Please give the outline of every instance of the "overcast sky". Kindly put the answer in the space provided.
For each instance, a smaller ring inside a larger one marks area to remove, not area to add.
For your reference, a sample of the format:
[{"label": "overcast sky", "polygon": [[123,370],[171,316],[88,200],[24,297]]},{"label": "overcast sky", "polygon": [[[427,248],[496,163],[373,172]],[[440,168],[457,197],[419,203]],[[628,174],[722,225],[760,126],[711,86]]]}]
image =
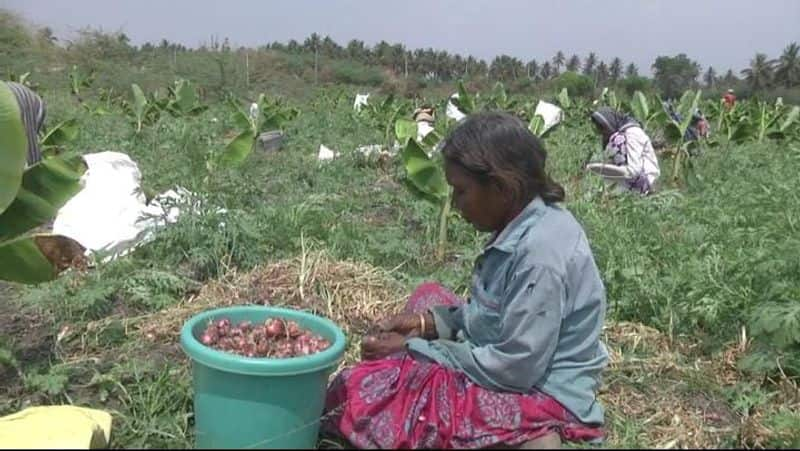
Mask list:
[{"label": "overcast sky", "polygon": [[312,32],[329,35],[342,46],[355,37],[371,45],[381,40],[404,43],[408,48],[431,47],[487,59],[503,53],[518,57],[524,61],[549,59],[559,50],[582,57],[592,50],[607,62],[617,55],[626,62],[634,62],[646,74],[656,56],[685,53],[705,67],[712,65],[720,72],[732,68],[737,71],[745,67],[757,51],[775,58],[790,41],[800,41],[800,0],[414,0],[396,1],[374,0],[224,0],[0,0],[0,6],[16,11],[35,25],[50,26],[59,38],[69,38],[74,31],[85,26],[111,31],[123,30],[134,44],[159,41],[163,38],[192,47],[209,41],[210,36],[228,37],[233,45],[254,46],[275,41],[302,40]]}]

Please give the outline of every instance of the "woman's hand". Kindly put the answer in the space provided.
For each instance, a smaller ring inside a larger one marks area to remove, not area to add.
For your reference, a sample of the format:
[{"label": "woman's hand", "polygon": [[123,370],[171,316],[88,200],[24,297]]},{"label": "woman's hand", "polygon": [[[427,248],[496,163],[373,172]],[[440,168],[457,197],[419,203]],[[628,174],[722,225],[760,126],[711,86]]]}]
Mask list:
[{"label": "woman's hand", "polygon": [[[433,315],[427,312],[421,314],[425,317],[422,320],[420,314],[403,313],[393,316],[378,323],[377,328],[379,332],[387,333],[391,332],[406,336],[427,338],[431,338],[432,332],[435,328]],[[425,328],[424,332],[421,328],[424,322]]]},{"label": "woman's hand", "polygon": [[377,324],[377,331],[386,333],[391,332],[407,336],[410,335],[419,335],[421,322],[418,314],[400,313],[402,314],[395,315],[381,321]]},{"label": "woman's hand", "polygon": [[362,342],[361,355],[363,360],[376,360],[404,350],[406,337],[398,333],[392,332],[384,332],[365,336]]}]

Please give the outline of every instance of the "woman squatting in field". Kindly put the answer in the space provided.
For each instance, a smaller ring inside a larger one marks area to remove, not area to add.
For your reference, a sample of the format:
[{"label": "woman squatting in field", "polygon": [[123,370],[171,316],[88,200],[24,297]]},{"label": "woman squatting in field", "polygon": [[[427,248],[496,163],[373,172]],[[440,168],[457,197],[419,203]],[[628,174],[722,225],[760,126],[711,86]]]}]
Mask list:
[{"label": "woman squatting in field", "polygon": [[28,144],[27,161],[27,166],[31,166],[39,162],[42,157],[41,150],[39,144],[39,134],[42,132],[46,114],[46,110],[44,102],[37,94],[27,87],[21,84],[14,82],[5,82],[13,93],[19,106],[23,125],[25,131]]},{"label": "woman squatting in field", "polygon": [[562,441],[600,441],[604,436],[604,411],[596,396],[609,355],[600,339],[606,308],[605,289],[583,228],[561,204],[565,192],[545,171],[546,153],[544,147],[519,119],[504,113],[483,113],[466,118],[447,139],[442,147],[447,181],[453,188],[453,205],[477,230],[493,234],[473,267],[470,295],[465,302],[437,283],[424,283],[412,293],[403,312],[384,320],[362,343],[362,362],[343,370],[329,386],[324,429],[348,440],[357,448],[417,448],[558,447]]},{"label": "woman squatting in field", "polygon": [[622,191],[631,191],[646,195],[651,193],[655,182],[660,174],[659,163],[651,141],[638,122],[631,117],[610,108],[604,107],[592,113],[590,117],[602,139],[603,146],[608,163],[621,168],[624,172],[624,180],[611,180],[611,185]]}]

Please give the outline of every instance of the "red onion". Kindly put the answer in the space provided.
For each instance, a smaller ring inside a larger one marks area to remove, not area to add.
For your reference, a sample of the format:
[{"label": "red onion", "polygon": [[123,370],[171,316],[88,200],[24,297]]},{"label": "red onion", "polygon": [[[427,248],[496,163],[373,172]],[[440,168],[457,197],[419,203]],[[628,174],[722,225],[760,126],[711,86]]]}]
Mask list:
[{"label": "red onion", "polygon": [[303,328],[295,321],[287,321],[281,318],[271,318],[260,324],[253,324],[247,320],[237,324],[232,324],[228,318],[223,318],[210,323],[199,339],[205,345],[221,351],[228,352],[251,358],[287,358],[310,355],[327,349],[330,345],[329,341]]}]

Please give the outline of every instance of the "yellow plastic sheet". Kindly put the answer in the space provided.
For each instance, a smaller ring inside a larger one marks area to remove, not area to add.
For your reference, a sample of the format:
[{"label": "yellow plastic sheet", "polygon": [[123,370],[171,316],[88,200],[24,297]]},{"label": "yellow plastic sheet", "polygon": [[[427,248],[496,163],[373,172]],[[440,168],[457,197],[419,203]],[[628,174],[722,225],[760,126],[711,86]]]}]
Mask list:
[{"label": "yellow plastic sheet", "polygon": [[51,406],[31,407],[14,414],[0,418],[0,449],[94,449],[107,447],[110,437],[112,418],[109,413],[99,410],[65,405],[67,406]]}]

